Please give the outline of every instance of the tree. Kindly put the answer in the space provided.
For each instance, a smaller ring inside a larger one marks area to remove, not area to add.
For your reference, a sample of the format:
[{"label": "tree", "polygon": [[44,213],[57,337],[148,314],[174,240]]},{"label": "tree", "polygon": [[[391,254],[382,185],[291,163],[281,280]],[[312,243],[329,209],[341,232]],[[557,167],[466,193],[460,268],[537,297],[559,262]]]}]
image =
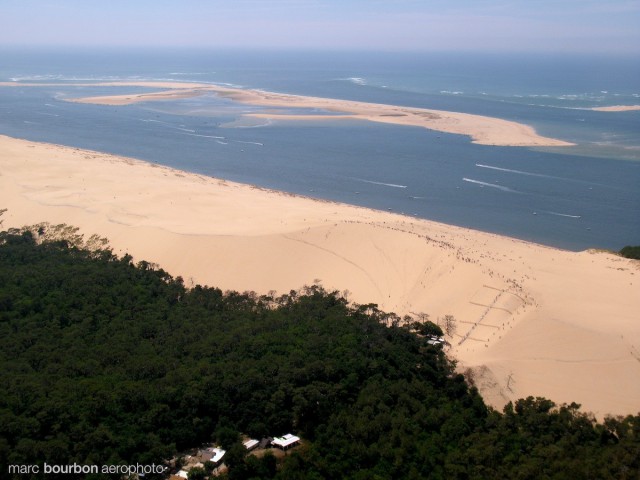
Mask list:
[{"label": "tree", "polygon": [[240,442],[240,437],[238,431],[230,425],[226,425],[221,427],[216,431],[215,436],[216,439],[223,449],[228,450],[234,445]]},{"label": "tree", "polygon": [[447,336],[452,337],[455,333],[457,329],[457,326],[455,318],[451,315],[445,315],[443,320],[444,324],[444,332],[445,332]]},{"label": "tree", "polygon": [[621,249],[619,253],[624,257],[632,259],[640,259],[640,246],[626,246]]},{"label": "tree", "polygon": [[205,480],[207,475],[205,469],[201,467],[193,467],[188,471],[187,478],[189,480]]},{"label": "tree", "polygon": [[429,337],[442,337],[444,334],[441,328],[437,325],[431,321],[427,321],[423,323],[415,321],[406,325],[418,334]]},{"label": "tree", "polygon": [[[507,405],[503,414],[487,408],[475,388],[470,387],[441,348],[431,348],[416,331],[438,333],[433,323],[399,324],[398,317],[379,311],[375,305],[350,306],[340,294],[313,287],[283,295],[274,303],[253,295],[197,286],[192,289],[149,264],[133,265],[131,258],[86,251],[66,241],[43,240],[26,229],[0,233],[0,472],[8,472],[8,465],[48,464],[153,464],[210,441],[212,431],[227,452],[224,458],[230,480],[282,478],[428,478],[637,478],[640,471],[640,416],[610,419],[601,425],[574,405],[557,407],[549,400],[532,398]],[[293,432],[305,438],[302,445],[287,454],[277,469],[274,455],[260,459],[248,454],[240,441],[240,431],[253,435]],[[448,335],[454,335],[455,320],[448,314],[443,321]],[[189,478],[202,478],[203,469],[193,469]],[[512,376],[506,379],[509,388],[515,384]]]}]

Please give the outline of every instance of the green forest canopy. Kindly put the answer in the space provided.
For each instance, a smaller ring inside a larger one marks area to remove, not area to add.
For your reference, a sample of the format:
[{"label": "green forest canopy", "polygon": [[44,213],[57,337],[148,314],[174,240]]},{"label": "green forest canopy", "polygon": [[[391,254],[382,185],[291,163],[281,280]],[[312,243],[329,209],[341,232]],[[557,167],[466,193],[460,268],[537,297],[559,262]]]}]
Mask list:
[{"label": "green forest canopy", "polygon": [[[0,232],[0,477],[9,479],[8,465],[160,463],[182,450],[225,437],[230,451],[241,452],[228,458],[229,478],[332,479],[384,479],[389,478],[468,479],[504,478],[523,479],[638,478],[640,467],[640,416],[608,418],[601,424],[575,404],[558,406],[548,399],[530,397],[507,405],[502,413],[489,408],[439,348],[373,305],[351,306],[340,295],[315,286],[277,297],[232,292],[206,287],[185,288],[183,281],[143,261],[134,266],[131,256],[119,258],[107,249],[87,250],[67,241],[36,241],[38,234],[23,229]],[[245,455],[236,447],[240,432],[256,437],[294,432],[306,439],[303,446],[289,454],[277,469],[271,456],[262,461]],[[56,478],[39,474],[12,478]],[[85,478],[110,478],[96,474]]]}]

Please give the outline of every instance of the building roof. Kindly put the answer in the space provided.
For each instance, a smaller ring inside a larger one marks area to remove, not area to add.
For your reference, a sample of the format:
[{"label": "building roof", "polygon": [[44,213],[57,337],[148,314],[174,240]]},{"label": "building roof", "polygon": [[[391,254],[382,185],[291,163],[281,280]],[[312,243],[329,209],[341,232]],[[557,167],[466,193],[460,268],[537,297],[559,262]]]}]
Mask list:
[{"label": "building roof", "polygon": [[271,443],[282,448],[285,448],[300,441],[300,438],[294,435],[291,434],[287,434],[282,437],[275,437]]},{"label": "building roof", "polygon": [[259,442],[257,442],[259,441],[254,439],[250,439],[243,442],[243,444],[247,450],[249,450],[257,446]]},{"label": "building roof", "polygon": [[207,451],[208,452],[214,455],[212,457],[210,460],[211,462],[216,463],[220,461],[226,453],[226,451],[220,448],[216,447],[214,448],[208,448]]}]

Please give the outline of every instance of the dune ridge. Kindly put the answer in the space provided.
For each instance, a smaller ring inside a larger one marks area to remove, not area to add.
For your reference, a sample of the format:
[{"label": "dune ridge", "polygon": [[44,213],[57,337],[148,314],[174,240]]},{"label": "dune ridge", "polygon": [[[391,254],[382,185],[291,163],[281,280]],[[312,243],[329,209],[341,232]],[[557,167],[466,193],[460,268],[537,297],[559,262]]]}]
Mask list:
[{"label": "dune ridge", "polygon": [[355,303],[377,303],[383,310],[412,315],[427,312],[434,321],[453,314],[457,331],[449,337],[450,353],[458,360],[458,368],[472,378],[487,401],[498,408],[510,400],[530,395],[547,397],[559,403],[576,401],[598,416],[640,412],[640,263],[601,251],[568,252],[514,239],[424,220],[278,192],[181,171],[136,160],[86,150],[0,137],[0,207],[9,209],[1,218],[4,228],[46,222],[79,226],[83,233],[107,237],[115,252],[154,262],[189,285],[202,283],[226,289],[287,292],[319,281],[326,289],[338,289]]}]

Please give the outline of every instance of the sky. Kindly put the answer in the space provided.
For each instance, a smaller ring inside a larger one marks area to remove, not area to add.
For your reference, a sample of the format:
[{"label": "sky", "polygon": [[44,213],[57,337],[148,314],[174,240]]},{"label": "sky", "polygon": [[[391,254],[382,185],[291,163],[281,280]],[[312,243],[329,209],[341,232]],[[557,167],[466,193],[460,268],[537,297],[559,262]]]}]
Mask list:
[{"label": "sky", "polygon": [[640,0],[308,0],[0,0],[0,46],[44,45],[63,46],[126,46],[130,47],[165,46],[324,49],[407,51],[567,52],[640,53]]}]

